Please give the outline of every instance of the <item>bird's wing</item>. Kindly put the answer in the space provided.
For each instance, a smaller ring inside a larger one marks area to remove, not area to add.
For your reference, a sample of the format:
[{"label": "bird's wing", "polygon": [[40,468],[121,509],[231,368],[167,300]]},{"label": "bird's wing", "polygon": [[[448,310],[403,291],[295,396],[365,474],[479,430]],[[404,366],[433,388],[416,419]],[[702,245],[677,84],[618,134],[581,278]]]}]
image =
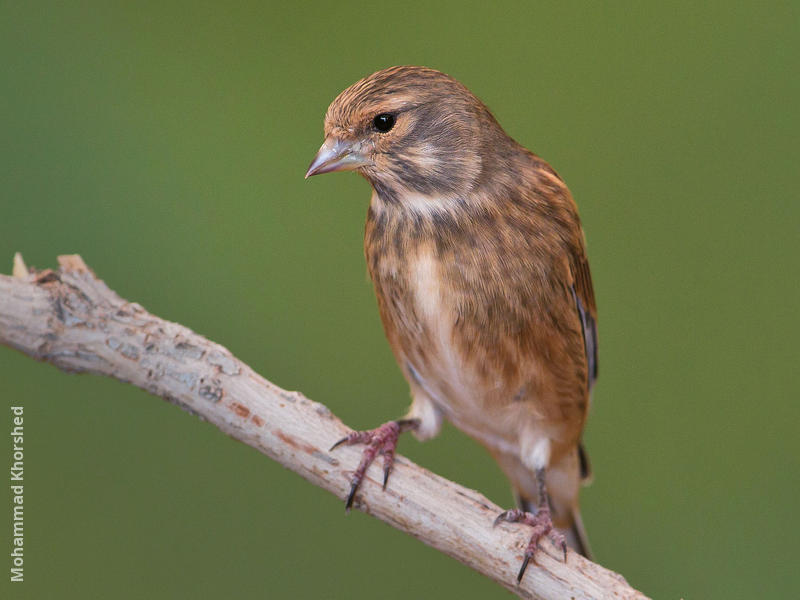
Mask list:
[{"label": "bird's wing", "polygon": [[576,307],[580,316],[587,362],[588,379],[587,386],[591,389],[597,377],[598,368],[597,353],[597,333],[596,326],[597,316],[595,300],[590,271],[583,243],[580,243],[578,247],[573,250],[570,262],[572,281],[571,290]]}]

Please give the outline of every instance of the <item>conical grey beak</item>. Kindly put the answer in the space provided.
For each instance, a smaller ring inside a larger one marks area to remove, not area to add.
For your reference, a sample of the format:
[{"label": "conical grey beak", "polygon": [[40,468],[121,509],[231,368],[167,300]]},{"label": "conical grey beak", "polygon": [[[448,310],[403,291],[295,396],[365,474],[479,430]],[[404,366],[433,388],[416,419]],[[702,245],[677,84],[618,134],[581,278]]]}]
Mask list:
[{"label": "conical grey beak", "polygon": [[372,164],[373,162],[360,153],[362,144],[358,142],[350,142],[339,140],[335,138],[327,138],[308,168],[305,178],[318,174],[346,170],[354,170],[361,166]]}]

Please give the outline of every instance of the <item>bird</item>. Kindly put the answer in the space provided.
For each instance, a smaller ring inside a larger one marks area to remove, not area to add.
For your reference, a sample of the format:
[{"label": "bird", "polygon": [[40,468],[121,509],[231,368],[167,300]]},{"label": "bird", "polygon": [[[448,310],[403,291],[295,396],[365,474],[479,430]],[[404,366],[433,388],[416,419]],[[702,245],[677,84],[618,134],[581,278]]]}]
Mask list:
[{"label": "bird", "polygon": [[386,338],[411,391],[412,402],[407,415],[371,430],[353,432],[332,446],[364,444],[362,459],[352,478],[345,509],[349,510],[371,462],[382,454],[386,488],[399,435],[411,430],[420,441],[436,436],[445,419],[485,447],[511,482],[519,507],[500,513],[494,523],[521,523],[533,528],[517,578],[520,582],[543,537],[548,539],[567,556],[567,547],[589,557],[591,552],[579,510],[579,489],[591,476],[582,437],[597,371],[597,312],[582,226],[575,201],[563,180],[549,164],[508,135],[484,103],[456,79],[438,70],[416,66],[395,66],[370,74],[341,92],[329,106],[324,119],[324,142],[306,172],[306,177],[337,171],[357,171],[373,187],[365,225],[364,252]]}]

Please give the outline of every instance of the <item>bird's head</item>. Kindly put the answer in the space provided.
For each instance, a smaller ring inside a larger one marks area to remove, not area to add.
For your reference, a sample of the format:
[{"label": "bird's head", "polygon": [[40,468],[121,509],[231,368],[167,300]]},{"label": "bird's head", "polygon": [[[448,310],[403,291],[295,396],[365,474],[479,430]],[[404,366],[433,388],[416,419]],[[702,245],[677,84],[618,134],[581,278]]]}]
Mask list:
[{"label": "bird's head", "polygon": [[309,167],[306,176],[345,170],[356,170],[368,180],[379,195],[387,200],[400,199],[405,195],[461,195],[471,191],[482,172],[482,148],[493,140],[507,138],[486,107],[463,85],[448,75],[432,69],[403,65],[379,71],[359,81],[342,92],[329,107],[325,119],[325,141]]}]

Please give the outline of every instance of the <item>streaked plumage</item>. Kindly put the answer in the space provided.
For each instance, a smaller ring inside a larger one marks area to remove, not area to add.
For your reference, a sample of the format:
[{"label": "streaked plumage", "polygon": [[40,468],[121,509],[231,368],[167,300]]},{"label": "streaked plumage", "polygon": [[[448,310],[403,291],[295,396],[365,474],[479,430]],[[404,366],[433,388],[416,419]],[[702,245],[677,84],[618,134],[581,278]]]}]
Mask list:
[{"label": "streaked plumage", "polygon": [[[365,233],[365,253],[386,335],[411,389],[413,402],[407,418],[420,420],[416,433],[422,440],[436,435],[444,418],[487,447],[511,481],[527,511],[534,509],[540,497],[536,471],[545,479],[554,524],[566,532],[571,546],[588,554],[578,511],[578,489],[587,464],[579,447],[597,367],[596,311],[583,234],[575,204],[564,182],[547,163],[508,137],[486,107],[460,83],[439,71],[418,67],[395,67],[375,73],[343,91],[329,107],[325,121],[326,142],[308,174],[346,169],[357,169],[373,186]],[[389,131],[377,130],[391,121]]]}]

